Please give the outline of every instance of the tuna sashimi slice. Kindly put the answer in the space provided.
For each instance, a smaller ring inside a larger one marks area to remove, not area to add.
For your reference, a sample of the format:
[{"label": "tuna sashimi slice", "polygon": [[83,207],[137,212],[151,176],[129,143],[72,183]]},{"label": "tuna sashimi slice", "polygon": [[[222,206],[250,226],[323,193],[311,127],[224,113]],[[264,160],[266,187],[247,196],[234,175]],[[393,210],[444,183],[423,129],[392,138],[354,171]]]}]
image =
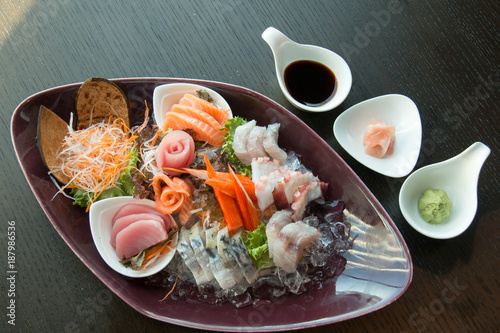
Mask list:
[{"label": "tuna sashimi slice", "polygon": [[116,237],[116,253],[120,259],[129,258],[138,254],[143,250],[148,248],[167,239],[168,235],[164,227],[163,223],[153,220],[142,220],[131,224],[119,232]]},{"label": "tuna sashimi slice", "polygon": [[130,215],[147,213],[150,214],[155,214],[160,217],[163,221],[167,232],[168,232],[175,226],[175,222],[170,215],[166,215],[160,212],[154,207],[144,204],[132,203],[124,205],[117,211],[113,217],[112,222],[113,227],[117,220],[125,216]]},{"label": "tuna sashimi slice", "polygon": [[[160,222],[163,224],[165,223],[162,218],[158,214],[148,213],[142,213],[138,214],[134,214],[123,216],[116,220],[112,227],[111,236],[110,242],[114,249],[116,246],[116,236],[119,232],[133,223],[143,220],[152,220]],[[164,227],[167,228],[167,226]]]}]

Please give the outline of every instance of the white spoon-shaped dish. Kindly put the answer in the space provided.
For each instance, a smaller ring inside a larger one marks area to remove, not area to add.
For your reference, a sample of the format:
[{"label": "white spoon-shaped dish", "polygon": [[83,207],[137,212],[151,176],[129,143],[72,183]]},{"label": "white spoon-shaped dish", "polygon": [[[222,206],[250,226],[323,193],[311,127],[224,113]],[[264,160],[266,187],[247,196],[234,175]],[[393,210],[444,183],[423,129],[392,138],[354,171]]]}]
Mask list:
[{"label": "white spoon-shaped dish", "polygon": [[[263,32],[262,37],[269,45],[273,53],[275,64],[276,75],[281,89],[288,101],[298,108],[306,111],[315,112],[322,112],[331,110],[341,104],[349,94],[352,84],[352,75],[349,66],[342,57],[332,51],[325,48],[313,45],[300,44],[293,41],[273,27],[269,27]],[[311,106],[300,103],[292,97],[287,88],[284,78],[284,73],[287,66],[292,63],[300,60],[308,60],[317,62],[322,64],[329,68],[334,74],[337,80],[337,86],[336,91],[333,97],[323,104],[315,106]]]},{"label": "white spoon-shaped dish", "polygon": [[[437,239],[447,239],[455,237],[464,232],[473,221],[477,208],[477,187],[480,170],[490,153],[490,148],[480,142],[476,142],[459,155],[445,161],[420,168],[408,177],[400,189],[399,201],[401,212],[409,224],[416,230],[426,236]],[[426,189],[440,189],[445,191],[453,204],[449,218],[440,224],[429,224],[420,215],[418,209],[418,199]]]},{"label": "white spoon-shaped dish", "polygon": [[164,126],[165,116],[171,109],[174,104],[178,103],[185,93],[189,93],[197,96],[197,91],[204,90],[210,95],[213,101],[211,102],[223,110],[229,110],[228,112],[229,118],[232,118],[232,113],[227,102],[220,94],[213,90],[199,85],[186,83],[172,83],[161,85],[155,88],[153,92],[153,103],[154,117],[156,124],[160,127]]},{"label": "white spoon-shaped dish", "polygon": [[[151,265],[139,270],[135,270],[125,267],[120,263],[120,259],[117,255],[115,250],[110,244],[112,225],[112,220],[119,208],[126,204],[133,203],[137,203],[155,207],[154,201],[146,199],[142,200],[131,197],[114,197],[95,202],[91,206],[89,212],[90,227],[92,236],[97,249],[104,261],[115,271],[125,276],[137,278],[150,276],[160,271],[167,266],[175,255],[175,249],[168,252],[160,256]],[[178,234],[176,232],[173,247],[177,245]]]},{"label": "white spoon-shaped dish", "polygon": [[[336,120],[333,127],[334,135],[341,146],[358,161],[374,171],[387,176],[396,178],[408,175],[415,166],[420,152],[422,132],[420,116],[416,105],[411,99],[405,96],[396,94],[390,94],[373,98],[359,103],[344,111]],[[395,141],[393,154],[379,159],[365,153],[365,148],[363,144],[363,137],[367,127],[372,119],[378,119],[395,126]]]}]

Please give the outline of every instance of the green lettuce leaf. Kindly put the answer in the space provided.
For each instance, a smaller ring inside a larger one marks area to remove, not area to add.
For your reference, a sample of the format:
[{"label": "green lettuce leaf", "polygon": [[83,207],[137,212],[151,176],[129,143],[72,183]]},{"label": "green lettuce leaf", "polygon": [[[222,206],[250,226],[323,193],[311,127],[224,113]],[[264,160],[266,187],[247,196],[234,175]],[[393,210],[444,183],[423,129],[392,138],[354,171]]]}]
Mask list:
[{"label": "green lettuce leaf", "polygon": [[248,251],[248,252],[255,264],[258,269],[265,269],[274,266],[274,262],[269,256],[268,244],[266,232],[266,227],[264,223],[261,223],[255,230],[250,232],[248,230],[244,236],[242,233],[241,237]]}]

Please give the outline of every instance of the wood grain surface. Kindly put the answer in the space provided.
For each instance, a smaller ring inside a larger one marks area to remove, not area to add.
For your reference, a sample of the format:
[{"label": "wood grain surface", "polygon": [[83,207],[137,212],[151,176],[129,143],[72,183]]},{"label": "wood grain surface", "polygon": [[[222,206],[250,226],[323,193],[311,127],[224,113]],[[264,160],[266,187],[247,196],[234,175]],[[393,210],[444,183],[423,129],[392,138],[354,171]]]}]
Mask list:
[{"label": "wood grain surface", "polygon": [[[0,203],[1,267],[7,273],[7,233],[9,220],[16,222],[16,326],[8,324],[7,296],[8,282],[5,277],[0,280],[1,319],[0,331],[81,332],[95,331],[190,332],[195,330],[157,321],[139,314],[106,288],[66,245],[43,213],[24,178],[15,156],[10,135],[10,120],[15,106],[32,94],[51,87],[82,81],[93,76],[109,78],[136,77],[172,77],[206,79],[240,85],[262,93],[286,107],[312,128],[338,152],[373,192],[396,223],[410,249],[414,265],[413,282],[405,294],[393,304],[366,316],[332,325],[308,329],[303,332],[497,332],[500,328],[499,276],[500,258],[500,134],[500,3],[496,1],[463,0],[381,1],[313,0],[230,1],[186,0],[158,1],[143,0],[127,1],[99,0],[78,1],[60,0],[3,0],[0,6]],[[387,93],[400,93],[413,99],[419,108],[423,129],[422,148],[416,168],[453,157],[478,140],[491,147],[491,153],[481,172],[478,187],[478,209],[473,224],[464,234],[449,240],[432,240],[410,228],[399,210],[398,193],[404,180],[385,177],[364,167],[346,153],[333,136],[332,125],[337,116],[349,107],[364,100]],[[286,101],[277,84],[271,51],[260,35],[269,26],[274,26],[297,42],[323,46],[341,54],[350,66],[353,76],[353,88],[346,100],[333,111],[316,114],[299,111]]]}]

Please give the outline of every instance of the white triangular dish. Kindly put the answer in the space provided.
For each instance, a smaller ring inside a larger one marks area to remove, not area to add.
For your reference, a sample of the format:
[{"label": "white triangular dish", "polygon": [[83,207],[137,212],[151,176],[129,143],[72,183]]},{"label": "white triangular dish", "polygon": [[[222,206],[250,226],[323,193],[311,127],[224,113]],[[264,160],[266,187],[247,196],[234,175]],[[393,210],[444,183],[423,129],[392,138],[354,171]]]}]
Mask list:
[{"label": "white triangular dish", "polygon": [[[408,97],[396,94],[390,94],[373,98],[359,103],[344,111],[336,120],[333,127],[334,135],[341,146],[358,161],[367,167],[383,175],[396,178],[403,177],[409,174],[415,166],[420,152],[422,133],[420,116],[416,104]],[[395,126],[395,141],[393,154],[379,159],[367,154],[363,145],[363,137],[367,127],[372,119],[378,119]]]}]

